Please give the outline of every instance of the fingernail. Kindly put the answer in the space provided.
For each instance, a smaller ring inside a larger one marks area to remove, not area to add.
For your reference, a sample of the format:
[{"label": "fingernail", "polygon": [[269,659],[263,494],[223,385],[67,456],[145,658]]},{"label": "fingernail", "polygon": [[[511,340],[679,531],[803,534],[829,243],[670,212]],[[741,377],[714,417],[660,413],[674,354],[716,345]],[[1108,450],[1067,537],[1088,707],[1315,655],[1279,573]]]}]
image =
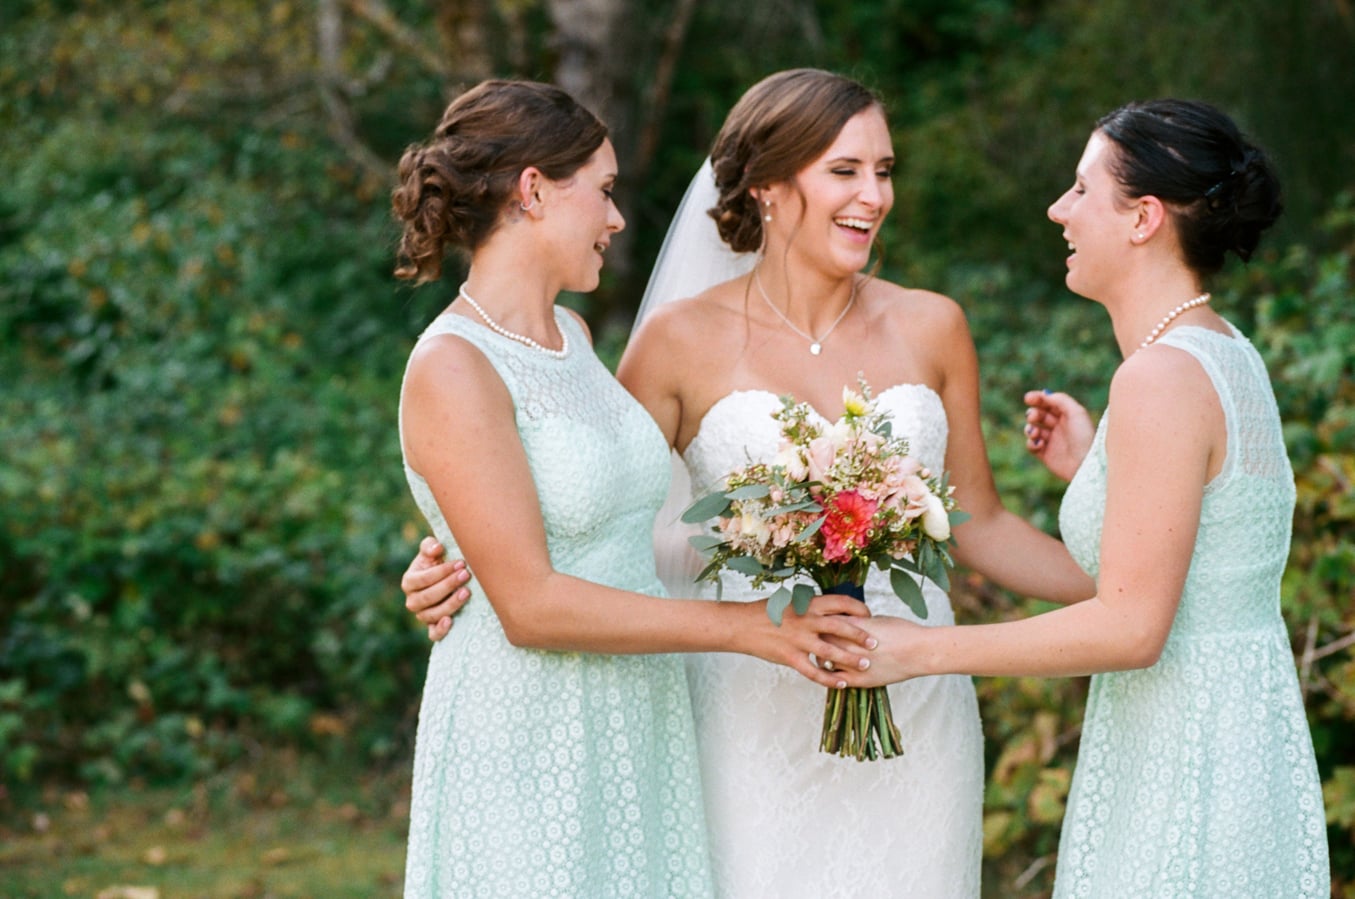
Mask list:
[{"label": "fingernail", "polygon": [[1032,444],[1037,448],[1043,447],[1043,439],[1035,439]]},{"label": "fingernail", "polygon": [[836,684],[836,689],[845,689],[847,685],[845,681],[840,680]]},{"label": "fingernail", "polygon": [[871,637],[867,639],[865,646],[870,649],[875,649],[878,645],[878,639]]},{"label": "fingernail", "polygon": [[870,659],[862,659],[859,664],[860,670],[867,670],[870,666]]},{"label": "fingernail", "polygon": [[1047,388],[1043,388],[1042,391],[1045,395],[1047,395],[1051,394],[1051,391]]}]

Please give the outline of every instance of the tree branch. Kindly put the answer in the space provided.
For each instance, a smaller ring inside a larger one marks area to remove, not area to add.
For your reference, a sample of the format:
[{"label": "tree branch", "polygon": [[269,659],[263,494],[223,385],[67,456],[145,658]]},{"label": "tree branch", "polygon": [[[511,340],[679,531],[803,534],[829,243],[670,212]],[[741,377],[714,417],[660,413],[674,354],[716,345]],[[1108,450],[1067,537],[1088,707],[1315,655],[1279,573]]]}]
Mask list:
[{"label": "tree branch", "polygon": [[372,25],[398,46],[410,53],[418,62],[445,81],[450,80],[454,73],[441,53],[427,45],[417,32],[402,23],[382,0],[343,0],[349,10]]}]

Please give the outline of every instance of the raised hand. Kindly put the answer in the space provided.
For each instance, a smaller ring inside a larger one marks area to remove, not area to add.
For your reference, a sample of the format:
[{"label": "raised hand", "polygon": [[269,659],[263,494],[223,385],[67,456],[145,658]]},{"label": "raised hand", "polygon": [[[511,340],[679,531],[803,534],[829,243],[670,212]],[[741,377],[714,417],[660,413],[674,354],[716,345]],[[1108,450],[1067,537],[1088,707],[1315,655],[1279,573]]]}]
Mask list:
[{"label": "raised hand", "polygon": [[452,627],[453,617],[469,599],[469,589],[465,587],[471,577],[463,560],[444,561],[444,549],[435,538],[428,536],[421,541],[420,548],[401,578],[401,588],[406,597],[405,606],[421,622],[427,625],[429,640],[435,642],[445,637]]},{"label": "raised hand", "polygon": [[1067,394],[1041,391],[1028,391],[1023,398],[1027,406],[1025,432],[1027,450],[1046,465],[1050,472],[1064,481],[1070,481],[1090,449],[1095,433],[1095,427],[1087,410]]}]

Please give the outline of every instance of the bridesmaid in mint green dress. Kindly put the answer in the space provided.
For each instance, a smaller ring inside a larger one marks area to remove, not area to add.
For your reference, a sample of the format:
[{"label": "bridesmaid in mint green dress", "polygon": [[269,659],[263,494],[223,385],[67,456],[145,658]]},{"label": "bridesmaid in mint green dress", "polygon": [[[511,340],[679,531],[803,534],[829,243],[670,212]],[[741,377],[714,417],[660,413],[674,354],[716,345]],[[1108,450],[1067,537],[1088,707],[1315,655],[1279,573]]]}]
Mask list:
[{"label": "bridesmaid in mint green dress", "polygon": [[655,423],[596,359],[580,319],[553,303],[559,290],[594,290],[609,241],[625,225],[611,198],[617,163],[604,126],[566,94],[548,85],[493,80],[453,100],[430,141],[405,151],[392,204],[403,229],[397,275],[421,282],[438,278],[447,245],[469,250],[471,269],[458,297],[425,331],[411,354],[400,401],[401,440],[410,489],[438,539],[471,562],[486,601],[469,603],[451,636],[432,649],[417,733],[405,893],[409,897],[708,897],[712,890],[691,704],[680,658],[679,651],[742,652],[789,665],[819,683],[834,686],[841,675],[812,665],[809,654],[849,669],[863,660],[841,642],[866,639],[845,613],[860,614],[851,598],[824,597],[777,629],[762,605],[666,599],[656,575],[650,537],[654,517],[667,492],[669,449]]},{"label": "bridesmaid in mint green dress", "polygon": [[1260,356],[1239,331],[1211,310],[1204,284],[1232,251],[1246,261],[1280,210],[1279,186],[1270,163],[1219,110],[1198,102],[1161,100],[1125,106],[1097,122],[1070,189],[1048,211],[1070,246],[1067,285],[1106,307],[1125,359],[1112,380],[1108,409],[1095,430],[1084,409],[1063,394],[1029,393],[1027,447],[1061,477],[1072,479],[1060,515],[1061,532],[1073,556],[1097,581],[1097,597],[1019,622],[946,628],[911,628],[898,620],[868,623],[881,641],[868,675],[845,675],[861,685],[932,674],[1043,675],[1094,674],[1062,833],[1054,891],[1055,899],[1325,899],[1331,890],[1322,793],[1290,644],[1280,613],[1280,580],[1288,554],[1295,490],[1272,388]]}]

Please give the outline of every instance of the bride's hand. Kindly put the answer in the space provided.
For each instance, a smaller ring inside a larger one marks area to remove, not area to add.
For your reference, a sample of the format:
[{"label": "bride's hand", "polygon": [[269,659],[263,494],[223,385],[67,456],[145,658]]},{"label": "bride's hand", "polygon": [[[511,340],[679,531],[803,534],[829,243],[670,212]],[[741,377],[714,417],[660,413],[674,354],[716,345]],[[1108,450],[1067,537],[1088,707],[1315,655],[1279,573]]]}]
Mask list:
[{"label": "bride's hand", "polygon": [[768,618],[765,602],[747,603],[750,620],[747,632],[754,641],[748,651],[759,658],[791,667],[814,682],[830,688],[843,687],[842,670],[859,671],[870,665],[865,655],[874,645],[874,638],[859,625],[871,615],[865,604],[851,597],[836,595],[815,596],[804,615],[797,614],[793,607],[786,607],[779,627]]},{"label": "bride's hand", "polygon": [[1066,481],[1071,479],[1090,449],[1095,433],[1095,428],[1086,409],[1067,394],[1030,391],[1023,396],[1027,406],[1025,432],[1027,450],[1042,461],[1054,475]]},{"label": "bride's hand", "polygon": [[422,623],[427,625],[429,640],[435,642],[441,640],[451,629],[454,615],[464,606],[470,595],[467,585],[470,577],[463,560],[443,561],[444,548],[430,535],[421,541],[420,548],[401,578],[401,588],[405,595],[405,606]]}]

